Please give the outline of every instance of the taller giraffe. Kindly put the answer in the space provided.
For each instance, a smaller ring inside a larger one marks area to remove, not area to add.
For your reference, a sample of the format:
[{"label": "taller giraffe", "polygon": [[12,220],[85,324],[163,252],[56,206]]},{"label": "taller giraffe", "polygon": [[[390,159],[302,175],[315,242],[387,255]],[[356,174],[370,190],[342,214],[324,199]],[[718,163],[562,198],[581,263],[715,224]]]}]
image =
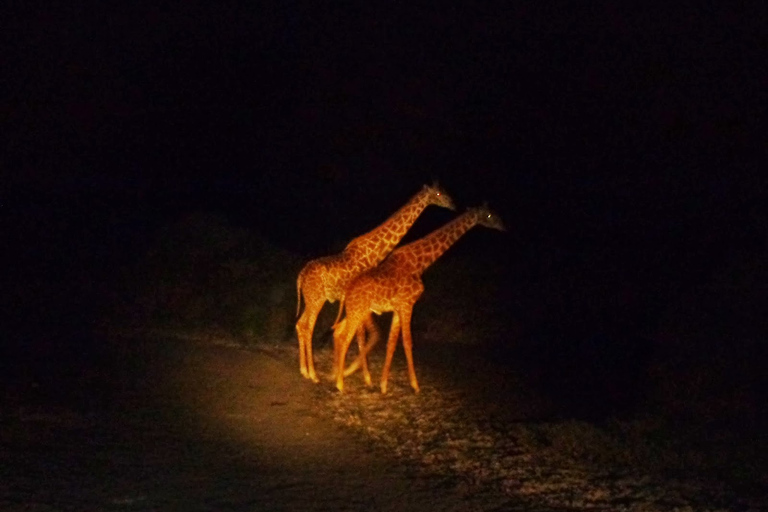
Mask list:
[{"label": "taller giraffe", "polygon": [[425,289],[420,276],[428,268],[463,235],[474,226],[480,225],[499,230],[505,230],[502,221],[486,207],[471,208],[439,229],[420,239],[397,249],[380,265],[359,275],[348,286],[342,305],[346,312],[345,318],[334,325],[334,359],[337,389],[343,392],[344,363],[346,354],[353,337],[357,334],[360,351],[360,358],[366,381],[370,386],[370,375],[367,368],[366,355],[372,344],[364,348],[364,324],[370,320],[371,311],[377,314],[389,311],[393,312],[384,367],[381,378],[381,392],[386,394],[389,369],[401,329],[411,385],[415,391],[419,391],[412,358],[412,341],[410,325],[413,307]]},{"label": "taller giraffe", "polygon": [[454,210],[453,200],[436,184],[430,186],[424,185],[420,191],[383,223],[371,231],[352,240],[341,253],[313,260],[306,264],[298,275],[297,284],[298,303],[297,308],[297,317],[301,309],[301,299],[303,294],[305,307],[296,324],[297,335],[299,342],[300,368],[303,376],[317,382],[312,352],[312,338],[315,324],[319,313],[326,301],[333,303],[343,298],[346,286],[354,277],[380,263],[400,241],[426,207],[432,204]]}]

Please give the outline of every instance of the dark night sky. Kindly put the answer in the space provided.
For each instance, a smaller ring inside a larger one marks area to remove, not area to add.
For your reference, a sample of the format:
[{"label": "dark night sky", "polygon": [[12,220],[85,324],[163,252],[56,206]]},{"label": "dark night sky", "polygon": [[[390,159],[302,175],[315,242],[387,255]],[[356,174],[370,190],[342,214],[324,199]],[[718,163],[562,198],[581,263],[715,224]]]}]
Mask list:
[{"label": "dark night sky", "polygon": [[[176,8],[132,2],[124,7],[21,9],[3,17],[2,54],[2,213],[20,262],[33,256],[37,247],[50,248],[48,239],[59,225],[80,227],[94,239],[136,237],[184,211],[206,210],[224,213],[232,223],[260,232],[303,257],[317,257],[380,222],[425,183],[437,177],[463,208],[487,200],[510,227],[503,239],[479,234],[466,246],[498,251],[519,276],[543,261],[568,273],[570,260],[610,261],[617,280],[699,279],[741,251],[765,251],[766,180],[760,155],[768,146],[756,118],[766,93],[766,11],[727,6],[712,9],[626,10],[611,1],[564,9],[545,2],[525,2],[514,8],[447,7],[423,9],[396,2],[389,7],[331,7],[303,1],[202,6],[189,1]],[[437,225],[447,218],[435,212],[417,232]]]}]

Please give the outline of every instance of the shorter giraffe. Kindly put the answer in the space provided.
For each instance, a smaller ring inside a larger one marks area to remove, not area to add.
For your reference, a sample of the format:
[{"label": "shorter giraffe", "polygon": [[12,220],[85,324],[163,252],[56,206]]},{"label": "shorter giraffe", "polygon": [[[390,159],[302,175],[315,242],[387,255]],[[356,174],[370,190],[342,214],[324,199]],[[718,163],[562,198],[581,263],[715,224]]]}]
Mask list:
[{"label": "shorter giraffe", "polygon": [[424,271],[430,266],[464,234],[476,224],[499,230],[505,230],[502,221],[486,207],[470,208],[463,214],[423,238],[401,247],[392,252],[387,259],[378,266],[361,274],[350,283],[341,306],[345,309],[346,316],[334,326],[334,363],[336,367],[336,384],[339,391],[343,391],[344,365],[346,354],[353,337],[357,334],[361,361],[366,383],[370,382],[365,355],[371,347],[364,347],[364,335],[365,325],[372,320],[369,314],[393,311],[393,316],[387,346],[386,358],[380,384],[382,393],[386,393],[388,377],[393,354],[401,331],[408,367],[410,383],[415,392],[419,391],[412,358],[411,316],[413,307],[420,297],[424,289],[421,278]]},{"label": "shorter giraffe", "polygon": [[[303,295],[305,307],[296,324],[297,337],[299,342],[300,370],[303,376],[315,382],[319,380],[316,375],[312,352],[312,337],[317,317],[326,301],[333,303],[343,298],[345,288],[353,278],[381,262],[400,241],[426,207],[432,204],[454,210],[453,200],[435,183],[431,186],[424,185],[420,191],[383,223],[371,231],[352,240],[340,254],[318,258],[307,263],[300,272],[297,279],[297,292],[298,296],[297,317],[301,309],[301,300]],[[373,322],[367,322],[367,328],[375,329]]]}]

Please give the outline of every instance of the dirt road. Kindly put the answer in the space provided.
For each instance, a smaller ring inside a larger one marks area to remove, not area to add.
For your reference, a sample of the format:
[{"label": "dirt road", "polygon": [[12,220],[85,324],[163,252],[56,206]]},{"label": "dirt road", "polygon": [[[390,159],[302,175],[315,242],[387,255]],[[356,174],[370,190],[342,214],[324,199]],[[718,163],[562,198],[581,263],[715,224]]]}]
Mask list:
[{"label": "dirt road", "polygon": [[[731,436],[713,444],[715,430],[678,434],[653,419],[597,425],[576,420],[538,421],[542,407],[549,407],[506,368],[457,347],[419,345],[417,356],[421,393],[416,396],[409,387],[404,360],[393,369],[391,392],[384,396],[365,388],[359,375],[350,377],[349,390],[339,395],[328,381],[315,385],[300,377],[294,343],[252,345],[246,349],[222,339],[177,340],[142,336],[71,341],[66,352],[15,372],[16,390],[3,386],[0,404],[0,511],[174,511],[339,510],[393,511],[612,510],[632,512],[695,510],[765,510],[763,442],[757,437]],[[329,346],[317,351],[318,368],[330,368],[331,350]],[[371,363],[380,369],[382,353],[373,355]]]},{"label": "dirt road", "polygon": [[269,350],[248,351],[233,347],[173,341],[141,339],[123,343],[102,367],[88,369],[63,403],[21,404],[16,411],[6,410],[2,417],[0,468],[0,509],[13,511],[94,510],[249,510],[368,510],[372,511],[487,510],[494,508],[495,496],[464,495],[441,479],[428,477],[346,433],[336,424],[313,414],[313,384],[301,378],[294,363]]}]

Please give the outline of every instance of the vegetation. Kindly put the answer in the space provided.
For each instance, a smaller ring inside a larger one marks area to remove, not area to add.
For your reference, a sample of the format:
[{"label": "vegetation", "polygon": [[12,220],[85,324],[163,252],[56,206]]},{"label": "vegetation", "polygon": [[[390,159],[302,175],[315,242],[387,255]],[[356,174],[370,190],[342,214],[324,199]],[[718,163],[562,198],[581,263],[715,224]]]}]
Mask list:
[{"label": "vegetation", "polygon": [[295,310],[295,277],[301,263],[299,259],[257,235],[228,225],[223,218],[204,214],[193,214],[162,227],[141,259],[126,270],[123,281],[124,291],[116,295],[121,298],[107,321],[114,327],[163,330],[186,334],[220,332],[248,342],[266,339],[284,339],[292,333]]}]

